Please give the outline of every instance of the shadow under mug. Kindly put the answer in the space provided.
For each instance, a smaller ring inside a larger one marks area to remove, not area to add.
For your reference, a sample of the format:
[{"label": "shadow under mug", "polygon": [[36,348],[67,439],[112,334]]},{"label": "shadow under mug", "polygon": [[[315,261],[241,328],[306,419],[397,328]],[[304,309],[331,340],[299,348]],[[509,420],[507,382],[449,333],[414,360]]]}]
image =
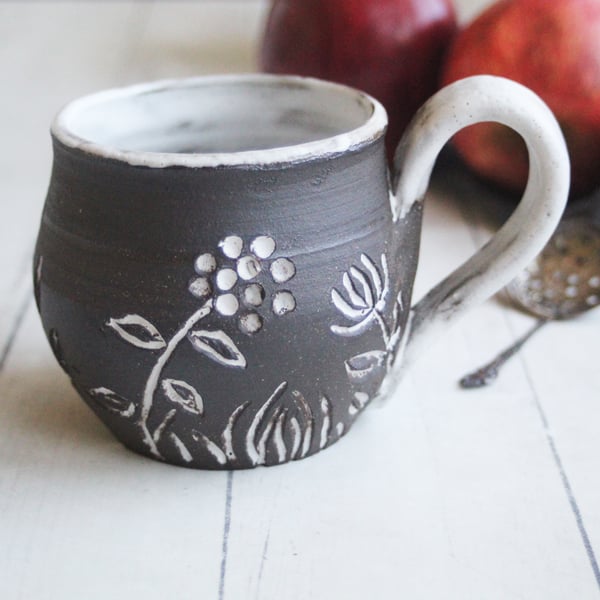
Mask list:
[{"label": "shadow under mug", "polygon": [[[549,109],[530,90],[504,79],[482,75],[458,82],[440,91],[418,112],[399,147],[391,176],[383,149],[387,117],[379,102],[359,91],[315,79],[242,74],[168,81],[102,92],[74,101],[61,111],[52,125],[54,164],[35,254],[35,294],[45,331],[58,361],[84,400],[125,446],[139,453],[174,464],[198,468],[229,469],[278,464],[311,455],[339,440],[375,395],[388,393],[398,375],[449,322],[502,287],[538,253],[554,230],[566,203],[569,181],[568,157],[561,132]],[[486,246],[411,309],[411,294],[417,266],[423,201],[436,156],[449,138],[462,127],[490,119],[511,126],[523,136],[529,147],[531,170],[526,193],[511,218]]]}]

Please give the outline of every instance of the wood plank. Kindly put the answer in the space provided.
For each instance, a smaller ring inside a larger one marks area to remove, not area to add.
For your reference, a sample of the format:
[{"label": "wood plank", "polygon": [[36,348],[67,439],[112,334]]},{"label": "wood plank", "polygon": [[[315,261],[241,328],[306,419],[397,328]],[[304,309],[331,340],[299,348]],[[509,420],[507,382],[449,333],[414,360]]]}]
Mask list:
[{"label": "wood plank", "polygon": [[[598,552],[600,548],[600,471],[598,464],[600,449],[598,400],[600,396],[600,370],[597,365],[600,354],[600,312],[594,311],[569,322],[554,323],[549,325],[534,338],[523,351],[522,359],[525,365],[528,379],[534,394],[532,399],[545,434],[548,450],[554,460],[557,473],[563,484],[565,496],[569,499],[573,521],[577,527],[588,555],[590,569],[596,579],[600,596],[600,572]],[[524,329],[523,320],[530,326],[531,320],[519,315],[510,315],[511,326],[518,332]]]}]

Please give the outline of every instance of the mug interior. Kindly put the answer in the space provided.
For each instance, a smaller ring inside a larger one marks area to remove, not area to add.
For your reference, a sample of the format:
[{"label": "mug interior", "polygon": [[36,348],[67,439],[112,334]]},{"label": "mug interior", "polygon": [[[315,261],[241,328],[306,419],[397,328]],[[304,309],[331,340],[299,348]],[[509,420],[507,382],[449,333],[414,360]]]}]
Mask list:
[{"label": "mug interior", "polygon": [[128,157],[129,161],[173,163],[194,157],[199,161],[220,158],[223,163],[235,162],[234,158],[223,156],[235,154],[241,162],[252,162],[252,154],[257,153],[256,159],[268,162],[293,159],[298,153],[319,154],[333,150],[340,151],[383,134],[386,123],[385,113],[381,105],[367,95],[348,87],[308,78],[261,75],[205,77],[123,88],[92,95],[73,102],[60,113],[53,126],[53,134],[66,144],[116,158]]}]

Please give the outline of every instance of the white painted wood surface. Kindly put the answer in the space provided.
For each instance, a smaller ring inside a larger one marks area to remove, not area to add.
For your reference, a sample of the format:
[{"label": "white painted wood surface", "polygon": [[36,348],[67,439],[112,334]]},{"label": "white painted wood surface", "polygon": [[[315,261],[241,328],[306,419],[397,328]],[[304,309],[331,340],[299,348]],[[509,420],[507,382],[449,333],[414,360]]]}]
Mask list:
[{"label": "white painted wood surface", "polygon": [[[48,125],[53,114],[65,102],[84,93],[130,82],[191,74],[251,70],[265,6],[262,2],[0,2],[0,131],[4,148],[0,158],[0,229],[2,277],[0,281],[0,599],[243,599],[272,600],[348,598],[587,600],[600,598],[600,574],[596,555],[600,548],[600,313],[594,311],[576,321],[549,325],[508,365],[497,383],[485,391],[463,392],[456,386],[458,376],[490,357],[532,323],[530,319],[495,299],[473,311],[417,364],[389,404],[366,412],[348,437],[316,457],[285,466],[230,474],[191,471],[158,464],[125,451],[79,400],[52,357],[30,298],[30,259],[51,165]],[[428,196],[417,296],[472,253],[488,234],[500,204],[459,173],[441,168]],[[457,3],[464,21],[490,1],[463,0]]]}]

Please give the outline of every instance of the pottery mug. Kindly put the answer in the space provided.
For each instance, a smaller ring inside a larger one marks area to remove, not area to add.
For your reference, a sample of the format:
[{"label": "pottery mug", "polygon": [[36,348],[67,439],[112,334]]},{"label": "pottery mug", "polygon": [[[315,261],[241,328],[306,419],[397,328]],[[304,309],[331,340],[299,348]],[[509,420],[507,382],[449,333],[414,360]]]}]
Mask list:
[{"label": "pottery mug", "polygon": [[[554,230],[567,200],[569,161],[560,129],[548,108],[530,90],[504,79],[484,75],[462,80],[440,91],[418,112],[400,145],[390,177],[383,146],[387,117],[380,103],[358,90],[314,79],[260,75],[235,75],[167,81],[102,92],[72,102],[57,115],[52,127],[54,163],[34,259],[35,293],[45,332],[58,361],[83,399],[126,447],[155,459],[193,468],[230,469],[279,464],[313,454],[343,437],[363,409],[440,331],[468,308],[493,294],[533,259]],[[519,131],[528,145],[531,166],[527,190],[513,215],[488,244],[411,308],[411,293],[417,265],[423,200],[437,153],[457,130],[479,121],[499,121]]]}]

